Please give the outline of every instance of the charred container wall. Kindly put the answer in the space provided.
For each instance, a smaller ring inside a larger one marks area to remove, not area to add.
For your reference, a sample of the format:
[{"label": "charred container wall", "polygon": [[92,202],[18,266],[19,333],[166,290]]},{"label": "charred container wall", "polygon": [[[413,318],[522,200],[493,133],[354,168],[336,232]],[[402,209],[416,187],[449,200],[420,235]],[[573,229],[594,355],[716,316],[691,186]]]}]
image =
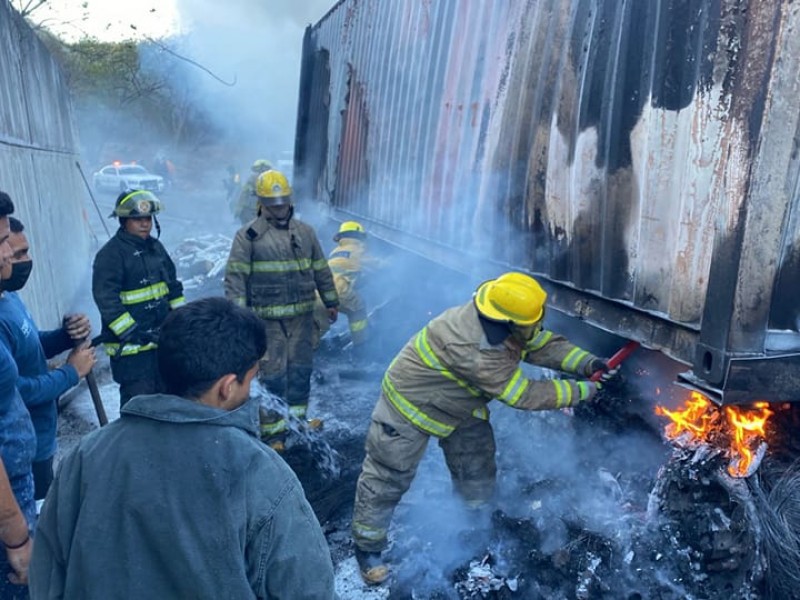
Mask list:
[{"label": "charred container wall", "polygon": [[800,106],[800,5],[789,0],[667,0],[652,2],[605,0],[548,0],[537,2],[434,0],[343,0],[305,34],[295,168],[299,192],[329,204],[341,215],[362,218],[378,235],[473,275],[511,267],[530,272],[546,282],[554,308],[662,351],[692,367],[691,379],[727,402],[800,399],[800,301],[800,227],[798,181]]},{"label": "charred container wall", "polygon": [[76,167],[77,145],[69,93],[60,69],[45,46],[5,0],[0,0],[0,189],[10,195],[15,204],[15,215],[24,223],[35,264],[30,281],[22,292],[27,305],[43,329],[58,327],[62,315],[74,309],[90,266],[91,237],[83,205],[85,191]]}]

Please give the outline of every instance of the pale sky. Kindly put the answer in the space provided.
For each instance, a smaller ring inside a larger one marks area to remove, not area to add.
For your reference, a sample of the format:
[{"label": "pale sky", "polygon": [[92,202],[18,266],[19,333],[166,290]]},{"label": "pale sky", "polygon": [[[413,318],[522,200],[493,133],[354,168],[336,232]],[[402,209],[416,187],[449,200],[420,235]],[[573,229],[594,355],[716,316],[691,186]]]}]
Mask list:
[{"label": "pale sky", "polygon": [[[72,41],[88,35],[104,41],[117,41],[145,36],[154,37],[161,37],[178,31],[180,22],[175,0],[48,0],[47,4],[43,5],[32,14],[32,21],[43,22],[46,27],[60,36]],[[11,0],[16,8],[28,0]],[[131,25],[135,25],[138,30],[132,30]]]}]

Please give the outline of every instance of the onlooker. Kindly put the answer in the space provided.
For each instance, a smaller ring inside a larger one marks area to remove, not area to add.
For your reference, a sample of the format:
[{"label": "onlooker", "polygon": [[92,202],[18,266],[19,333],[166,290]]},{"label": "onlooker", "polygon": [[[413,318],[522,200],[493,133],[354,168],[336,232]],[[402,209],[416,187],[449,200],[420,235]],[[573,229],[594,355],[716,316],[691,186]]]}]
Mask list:
[{"label": "onlooker", "polygon": [[[34,487],[31,467],[36,448],[36,438],[31,420],[16,386],[18,375],[15,363],[6,346],[0,342],[0,456],[4,467],[0,477],[0,538],[6,546],[6,553],[0,553],[0,598],[27,598],[27,588],[15,584],[24,584],[31,543],[24,529],[34,527],[35,515]],[[10,261],[11,251],[8,240],[10,234],[9,215],[13,213],[14,205],[7,193],[0,192],[0,269]],[[13,495],[13,502],[8,493],[9,487]]]},{"label": "onlooker", "polygon": [[[86,315],[74,315],[63,319],[63,327],[52,331],[39,332],[23,302],[15,292],[25,286],[32,269],[33,262],[29,254],[29,245],[22,223],[13,217],[9,217],[11,233],[8,240],[12,252],[11,261],[0,269],[2,292],[0,296],[0,339],[11,352],[19,372],[17,387],[29,412],[36,432],[37,448],[33,464],[35,500],[44,499],[53,476],[53,458],[56,451],[57,399],[91,370],[95,362],[94,350],[85,346],[73,349],[75,343],[88,337],[92,328]],[[48,369],[47,359],[72,348],[65,365],[52,370]]]},{"label": "onlooker", "polygon": [[250,385],[267,344],[263,323],[251,312],[221,298],[208,298],[190,303],[170,314],[162,326],[157,362],[168,394],[135,396],[124,408],[120,419],[84,438],[62,463],[40,516],[30,575],[32,595],[43,598],[279,598],[333,599],[333,566],[323,534],[298,481],[287,465],[258,439],[258,402],[248,399]]},{"label": "onlooker", "polygon": [[15,595],[26,595],[26,589],[10,589],[12,584],[17,587],[27,584],[29,566],[32,550],[32,540],[28,527],[28,522],[21,510],[9,482],[9,478],[2,460],[0,458],[0,538],[5,548],[5,557],[6,564],[2,574],[3,580],[0,584],[0,598],[11,598]]},{"label": "onlooker", "polygon": [[113,378],[120,386],[120,407],[134,395],[156,393],[162,390],[155,357],[160,326],[171,309],[185,303],[182,284],[177,278],[175,266],[164,247],[151,233],[154,223],[160,233],[160,228],[155,216],[161,209],[160,201],[149,191],[129,190],[119,195],[114,210],[110,216],[119,218],[120,227],[116,233],[99,251],[94,260],[92,290],[95,302],[101,314],[105,349],[110,358]]}]

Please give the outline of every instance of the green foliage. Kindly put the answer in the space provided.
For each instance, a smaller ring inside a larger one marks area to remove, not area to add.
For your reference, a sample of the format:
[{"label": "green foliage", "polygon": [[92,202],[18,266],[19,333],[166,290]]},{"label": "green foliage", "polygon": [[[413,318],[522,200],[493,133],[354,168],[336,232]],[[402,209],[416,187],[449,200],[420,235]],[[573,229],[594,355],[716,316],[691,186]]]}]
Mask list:
[{"label": "green foliage", "polygon": [[211,123],[196,101],[200,94],[192,69],[161,50],[162,43],[128,41],[104,42],[87,38],[72,44],[64,44],[55,40],[44,40],[63,66],[76,110],[80,136],[89,160],[103,161],[103,147],[108,144],[119,146],[125,144],[142,147],[149,143],[151,148],[141,152],[155,152],[155,147],[173,150],[184,145],[199,146],[214,132]]}]

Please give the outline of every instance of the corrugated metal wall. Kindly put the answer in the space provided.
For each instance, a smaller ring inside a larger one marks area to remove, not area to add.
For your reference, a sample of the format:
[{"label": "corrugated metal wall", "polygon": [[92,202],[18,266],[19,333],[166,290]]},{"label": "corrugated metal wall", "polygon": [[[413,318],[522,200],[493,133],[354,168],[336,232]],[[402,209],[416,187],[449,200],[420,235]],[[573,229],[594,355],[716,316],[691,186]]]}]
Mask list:
[{"label": "corrugated metal wall", "polygon": [[[768,352],[772,330],[791,330],[780,342],[798,349],[800,227],[797,214],[800,105],[800,7],[789,0],[517,0],[342,0],[307,33],[298,131],[299,185],[340,210],[359,217],[390,238],[408,235],[466,269],[479,258],[535,273],[556,286],[552,301],[568,312],[643,341],[689,363],[705,360],[708,378],[719,377],[716,351],[744,355]],[[592,312],[591,298],[622,308],[622,312]],[[660,321],[667,332],[652,331]],[[626,317],[645,314],[650,321]]]},{"label": "corrugated metal wall", "polygon": [[54,327],[59,324],[61,315],[73,309],[77,296],[88,293],[84,288],[86,275],[91,266],[90,234],[87,228],[83,199],[86,193],[76,167],[77,144],[68,91],[58,67],[45,47],[5,0],[0,0],[0,188],[11,196],[16,208],[15,214],[25,225],[34,258],[34,268],[30,282],[23,292],[26,303],[41,327]]}]

